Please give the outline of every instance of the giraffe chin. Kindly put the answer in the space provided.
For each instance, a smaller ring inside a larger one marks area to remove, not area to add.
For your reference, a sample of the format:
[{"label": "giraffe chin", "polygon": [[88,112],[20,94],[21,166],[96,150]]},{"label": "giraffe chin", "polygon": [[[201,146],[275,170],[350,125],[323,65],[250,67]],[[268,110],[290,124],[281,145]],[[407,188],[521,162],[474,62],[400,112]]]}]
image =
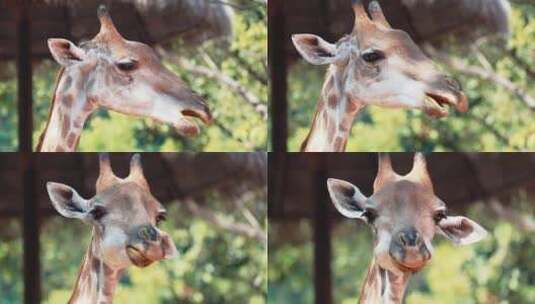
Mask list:
[{"label": "giraffe chin", "polygon": [[142,268],[146,267],[155,262],[149,259],[142,253],[137,249],[132,246],[128,246],[126,249],[127,254],[131,262],[136,266]]},{"label": "giraffe chin", "polygon": [[402,262],[391,256],[391,259],[394,266],[395,267],[403,272],[414,273],[418,272],[426,265],[426,261],[415,263],[408,263]]},{"label": "giraffe chin", "polygon": [[466,96],[462,93],[458,93],[458,97],[451,96],[451,94],[432,93],[428,92],[425,97],[424,102],[423,108],[425,113],[431,117],[436,118],[441,118],[449,115],[449,107],[454,107],[458,111],[463,113],[468,110],[468,104]]},{"label": "giraffe chin", "polygon": [[198,124],[191,119],[187,118],[181,118],[177,123],[173,124],[174,127],[178,133],[184,136],[191,137],[197,136],[200,132],[200,128],[199,128]]}]

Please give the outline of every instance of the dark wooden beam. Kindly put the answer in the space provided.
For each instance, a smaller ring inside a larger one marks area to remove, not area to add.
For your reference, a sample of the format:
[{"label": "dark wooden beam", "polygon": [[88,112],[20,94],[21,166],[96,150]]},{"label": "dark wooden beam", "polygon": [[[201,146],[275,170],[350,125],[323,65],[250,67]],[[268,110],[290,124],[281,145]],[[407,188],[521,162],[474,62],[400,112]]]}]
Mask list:
[{"label": "dark wooden beam", "polygon": [[36,177],[34,157],[32,153],[20,153],[22,169],[23,200],[24,204],[23,211],[23,230],[24,270],[24,303],[29,304],[40,303],[41,296],[40,279],[40,260],[39,227],[40,219],[38,207],[38,201],[36,193]]},{"label": "dark wooden beam", "polygon": [[32,152],[32,147],[33,116],[32,105],[32,81],[31,50],[31,22],[29,14],[30,8],[30,0],[21,0],[18,5],[17,28],[17,54],[16,58],[17,68],[18,109],[18,150],[21,152]]},{"label": "dark wooden beam", "polygon": [[315,304],[332,304],[332,290],[331,267],[331,240],[329,207],[328,203],[329,197],[327,192],[326,181],[327,178],[325,172],[320,172],[316,177],[316,196],[313,222],[314,242],[314,277],[315,299]]},{"label": "dark wooden beam", "polygon": [[287,66],[285,46],[287,37],[285,28],[285,19],[283,10],[284,0],[271,0],[268,5],[268,24],[269,28],[268,35],[268,55],[270,79],[270,89],[271,123],[271,149],[275,152],[287,152]]},{"label": "dark wooden beam", "polygon": [[32,77],[31,54],[31,27],[30,10],[31,2],[27,0],[20,0],[17,5],[17,55],[16,59],[17,69],[18,113],[18,141],[21,160],[23,193],[23,211],[22,216],[23,226],[24,276],[24,304],[40,303],[41,295],[40,283],[39,234],[39,214],[35,190],[36,180],[32,148],[33,115],[32,106]]}]

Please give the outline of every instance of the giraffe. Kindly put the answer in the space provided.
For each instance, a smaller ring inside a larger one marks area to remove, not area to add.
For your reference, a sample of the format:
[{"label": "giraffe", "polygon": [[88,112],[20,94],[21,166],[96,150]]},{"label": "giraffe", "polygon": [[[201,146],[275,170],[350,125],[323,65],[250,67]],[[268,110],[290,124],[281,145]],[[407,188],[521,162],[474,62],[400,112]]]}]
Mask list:
[{"label": "giraffe", "polygon": [[112,303],[114,290],[121,275],[126,268],[132,264],[138,267],[145,267],[158,260],[172,258],[177,255],[177,250],[170,236],[158,228],[159,223],[165,219],[166,213],[165,209],[151,194],[148,183],[144,176],[139,153],[131,158],[129,177],[122,179],[115,176],[110,165],[109,156],[105,154],[100,154],[100,173],[96,183],[96,195],[89,199],[82,198],[75,189],[65,184],[50,182],[46,185],[51,202],[57,211],[65,217],[78,219],[92,226],[92,238],[80,268],[79,274],[72,294],[69,303],[97,303],[101,304]]},{"label": "giraffe", "polygon": [[75,151],[86,120],[99,107],[138,117],[148,117],[160,122],[170,124],[183,136],[195,136],[201,131],[192,117],[198,118],[207,124],[211,123],[212,117],[209,108],[202,98],[186,86],[180,78],[165,68],[152,48],[145,44],[124,39],[115,27],[106,7],[100,6],[97,13],[101,25],[99,33],[90,41],[82,42],[79,47],[67,39],[53,38],[48,40],[48,45],[53,57],[61,66],[53,97],[47,122],[37,146],[37,151],[48,152],[65,152]]},{"label": "giraffe", "polygon": [[413,168],[409,174],[402,177],[393,171],[389,156],[380,154],[378,172],[373,185],[373,194],[367,198],[354,184],[338,179],[328,179],[327,183],[330,196],[337,210],[346,217],[364,220],[374,231],[374,245],[373,258],[362,287],[359,303],[402,303],[405,290],[412,274],[423,268],[432,257],[433,249],[431,242],[437,232],[459,245],[472,244],[485,238],[487,234],[486,230],[474,221],[464,216],[448,216],[445,203],[434,194],[432,182],[428,173],[425,158],[421,153],[417,153],[414,158]]},{"label": "giraffe", "polygon": [[448,107],[452,106],[462,113],[468,110],[468,103],[460,85],[457,81],[441,73],[404,31],[392,29],[385,17],[378,2],[372,0],[368,9],[371,19],[367,15],[361,0],[353,4],[355,18],[353,31],[333,44],[316,35],[310,34],[293,34],[292,40],[297,50],[305,60],[314,65],[329,65],[322,88],[310,131],[301,146],[301,151],[332,152],[344,152],[355,116],[367,105],[375,105],[388,108],[419,109],[435,119],[449,115]]}]

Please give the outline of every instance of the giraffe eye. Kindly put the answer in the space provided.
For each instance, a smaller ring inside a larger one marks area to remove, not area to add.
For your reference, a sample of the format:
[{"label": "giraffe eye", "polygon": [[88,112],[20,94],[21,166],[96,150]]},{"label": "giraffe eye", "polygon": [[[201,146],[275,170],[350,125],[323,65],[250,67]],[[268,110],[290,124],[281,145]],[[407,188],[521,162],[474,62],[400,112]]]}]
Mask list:
[{"label": "giraffe eye", "polygon": [[166,214],[164,213],[159,214],[156,218],[156,223],[157,225],[166,220],[167,218]]},{"label": "giraffe eye", "polygon": [[121,71],[131,71],[137,68],[137,61],[133,60],[126,60],[116,63],[116,65]]},{"label": "giraffe eye", "polygon": [[433,218],[436,224],[440,223],[440,221],[441,221],[447,217],[446,212],[445,210],[440,210],[436,212],[435,213],[433,217]]},{"label": "giraffe eye", "polygon": [[373,224],[376,219],[378,216],[377,211],[374,209],[370,208],[366,208],[363,214],[363,215],[366,219],[369,224]]},{"label": "giraffe eye", "polygon": [[104,207],[100,206],[95,206],[90,212],[90,213],[93,218],[93,219],[98,221],[102,219],[106,214],[107,212]]},{"label": "giraffe eye", "polygon": [[374,63],[385,58],[385,56],[383,52],[376,50],[372,50],[364,53],[361,56],[363,60],[369,63]]}]

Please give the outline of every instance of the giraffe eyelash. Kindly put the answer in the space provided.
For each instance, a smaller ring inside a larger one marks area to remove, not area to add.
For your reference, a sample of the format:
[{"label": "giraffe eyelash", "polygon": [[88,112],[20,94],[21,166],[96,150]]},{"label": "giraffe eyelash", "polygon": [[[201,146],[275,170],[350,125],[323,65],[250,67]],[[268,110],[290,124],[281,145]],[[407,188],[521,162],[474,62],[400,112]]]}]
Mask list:
[{"label": "giraffe eyelash", "polygon": [[131,71],[137,68],[137,61],[135,60],[126,60],[118,62],[117,61],[116,66],[122,71]]},{"label": "giraffe eyelash", "polygon": [[164,213],[159,214],[156,218],[156,223],[158,224],[162,222],[167,220],[167,215]]},{"label": "giraffe eyelash", "polygon": [[98,221],[102,219],[107,213],[107,212],[104,207],[100,206],[95,206],[90,212],[94,220]]},{"label": "giraffe eyelash", "polygon": [[433,214],[433,218],[436,224],[440,223],[443,220],[447,217],[445,208],[444,210],[440,210],[436,211],[434,215]]}]

